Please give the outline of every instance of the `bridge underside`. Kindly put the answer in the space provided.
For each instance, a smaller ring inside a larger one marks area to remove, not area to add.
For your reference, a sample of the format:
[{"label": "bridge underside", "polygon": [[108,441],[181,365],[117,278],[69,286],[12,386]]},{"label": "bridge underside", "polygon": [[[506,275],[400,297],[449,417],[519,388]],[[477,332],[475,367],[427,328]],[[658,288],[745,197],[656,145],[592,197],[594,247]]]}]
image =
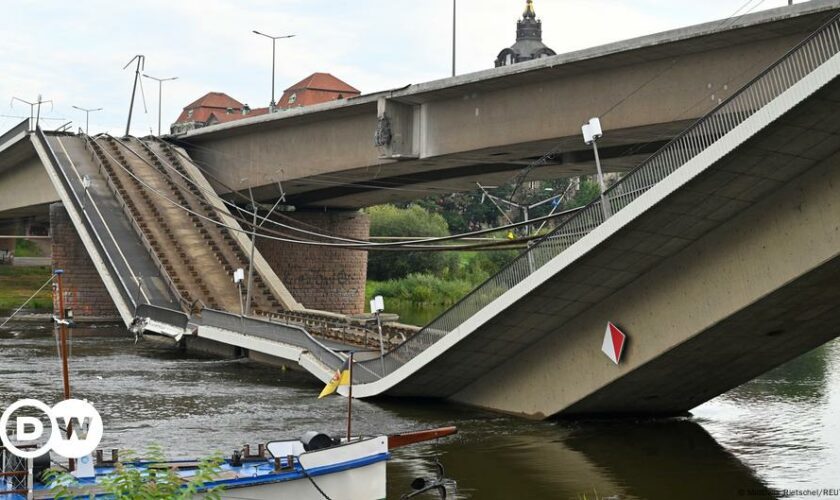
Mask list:
[{"label": "bridge underside", "polygon": [[[319,105],[250,118],[201,129],[176,137],[195,159],[224,183],[215,186],[222,195],[245,188],[240,180],[248,177],[256,197],[263,201],[278,199],[280,180],[288,203],[299,207],[356,208],[475,189],[477,181],[488,186],[508,182],[524,168],[552,152],[527,178],[533,180],[594,174],[593,154],[581,139],[580,125],[593,116],[600,116],[607,132],[599,143],[605,170],[625,173],[768,66],[826,21],[840,4],[835,1],[813,1],[621,42],[495,69]],[[375,145],[374,137],[388,137]]]},{"label": "bridge underside", "polygon": [[[755,136],[579,260],[506,309],[407,380],[390,390],[388,394],[445,397],[468,404],[539,418],[555,415],[606,414],[679,414],[833,338],[840,335],[840,196],[840,121],[834,112],[840,102],[840,84],[835,81]],[[629,340],[620,365],[615,366],[600,350],[605,325],[610,320],[627,332]]]}]

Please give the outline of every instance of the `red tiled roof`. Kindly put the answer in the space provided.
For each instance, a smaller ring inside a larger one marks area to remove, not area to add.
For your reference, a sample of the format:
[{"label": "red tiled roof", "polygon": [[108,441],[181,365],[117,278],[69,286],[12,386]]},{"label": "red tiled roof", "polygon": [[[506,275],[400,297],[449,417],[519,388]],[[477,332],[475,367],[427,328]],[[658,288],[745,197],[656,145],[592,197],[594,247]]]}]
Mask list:
[{"label": "red tiled roof", "polygon": [[[175,123],[193,122],[191,121],[204,122],[208,121],[211,115],[215,114],[219,122],[230,121],[230,118],[222,118],[223,115],[229,117],[238,114],[241,116],[241,111],[244,106],[242,103],[222,92],[210,92],[186,106]],[[225,112],[228,108],[233,109],[234,113],[229,114]],[[189,115],[192,110],[192,116]]]},{"label": "red tiled roof", "polygon": [[284,109],[311,105],[359,95],[360,91],[328,73],[315,73],[285,90],[277,104],[278,107]]},{"label": "red tiled roof", "polygon": [[359,95],[360,91],[343,81],[328,73],[322,73],[316,72],[306,78],[286,89],[286,91],[307,89],[316,90],[338,92],[346,94]]},{"label": "red tiled roof", "polygon": [[[286,108],[304,106],[360,95],[360,91],[332,75],[328,73],[314,73],[287,89],[281,97],[277,104],[278,108]],[[209,92],[185,107],[175,123],[202,122],[224,123],[248,117],[268,114],[268,108],[256,108],[243,115],[242,110],[245,105],[222,92]],[[291,95],[295,96],[294,102],[289,102]],[[228,113],[229,108],[232,112]]]},{"label": "red tiled roof", "polygon": [[210,92],[186,106],[184,109],[194,109],[200,107],[207,107],[224,109],[229,108],[242,108],[243,104],[235,99],[224,93],[220,92]]}]

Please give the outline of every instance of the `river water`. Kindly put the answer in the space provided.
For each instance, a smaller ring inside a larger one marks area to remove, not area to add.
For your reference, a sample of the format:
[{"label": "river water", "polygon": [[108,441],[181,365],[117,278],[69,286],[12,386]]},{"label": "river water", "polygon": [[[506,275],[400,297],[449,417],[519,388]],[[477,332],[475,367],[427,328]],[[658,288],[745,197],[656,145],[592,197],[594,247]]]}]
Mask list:
[{"label": "river water", "polygon": [[[458,425],[458,436],[398,450],[389,464],[389,498],[400,498],[414,477],[432,475],[432,460],[437,457],[445,465],[447,476],[458,481],[458,498],[493,499],[615,499],[814,498],[810,491],[780,490],[821,490],[821,498],[840,497],[840,342],[835,341],[695,409],[692,417],[665,420],[532,422],[437,402],[395,400],[354,402],[354,433],[396,432],[435,426]],[[243,361],[223,361],[190,357],[144,341],[137,343],[120,328],[73,329],[71,368],[74,396],[90,400],[103,416],[106,431],[102,445],[140,451],[155,443],[165,446],[172,458],[208,455],[217,450],[227,455],[235,448],[317,430],[340,434],[345,427],[346,399],[339,397],[316,399],[322,386],[304,374],[267,368]],[[60,369],[51,327],[27,327],[0,331],[0,408],[26,396],[53,404],[60,399]]]}]

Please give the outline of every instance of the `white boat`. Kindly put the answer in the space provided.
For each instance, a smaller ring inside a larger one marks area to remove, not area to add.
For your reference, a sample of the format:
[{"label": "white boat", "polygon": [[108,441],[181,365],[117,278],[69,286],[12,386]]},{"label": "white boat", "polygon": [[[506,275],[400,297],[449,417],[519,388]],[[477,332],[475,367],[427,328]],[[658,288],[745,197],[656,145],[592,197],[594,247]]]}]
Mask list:
[{"label": "white boat", "polygon": [[[359,437],[351,440],[331,438],[325,434],[310,432],[300,439],[275,441],[259,446],[257,453],[251,455],[248,447],[223,462],[218,474],[199,489],[200,493],[217,488],[222,498],[263,500],[274,499],[305,500],[377,500],[386,498],[386,463],[393,448],[450,435],[456,432],[454,426],[389,436]],[[56,500],[55,484],[39,480],[40,473],[51,465],[48,459],[29,461],[18,459],[5,450],[0,458],[3,468],[0,472],[0,498],[12,500],[38,499],[43,500]],[[114,462],[105,462],[99,453],[90,478],[81,477],[71,487],[72,494],[81,497],[110,498],[101,482],[115,472]],[[196,474],[200,463],[195,460],[178,460],[163,462],[136,462],[125,464],[143,471],[165,468],[174,471],[185,484]]]}]

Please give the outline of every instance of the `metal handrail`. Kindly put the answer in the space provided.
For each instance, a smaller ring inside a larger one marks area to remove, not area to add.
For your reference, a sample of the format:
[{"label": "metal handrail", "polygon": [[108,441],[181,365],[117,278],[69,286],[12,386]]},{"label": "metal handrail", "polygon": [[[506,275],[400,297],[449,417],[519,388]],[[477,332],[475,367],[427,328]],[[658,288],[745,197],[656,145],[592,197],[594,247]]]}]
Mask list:
[{"label": "metal handrail", "polygon": [[125,282],[104,243],[97,232],[93,223],[85,210],[82,209],[82,203],[74,187],[72,182],[58,160],[55,152],[40,127],[36,127],[33,133],[48,154],[48,158],[53,168],[58,175],[60,180],[68,192],[70,199],[81,218],[91,233],[93,242],[95,243],[104,258],[103,261],[109,268],[110,272],[114,275],[115,281],[119,282],[125,294],[125,302],[135,308],[137,304],[132,294],[130,289]]},{"label": "metal handrail", "polygon": [[343,364],[344,360],[340,355],[319,341],[301,326],[276,323],[262,319],[207,308],[202,311],[200,322],[202,325],[220,328],[243,335],[263,338],[298,347],[308,352],[330,369],[337,369]]},{"label": "metal handrail", "polygon": [[[678,135],[604,192],[603,198],[609,205],[613,215],[628,205],[655,185],[722,138],[819,66],[840,52],[840,14],[836,14],[813,33],[799,43],[740,89]],[[372,382],[392,372],[438,341],[599,226],[605,221],[600,199],[596,199],[570,218],[564,221],[507,265],[498,273],[484,282],[406,341],[386,354],[382,361],[378,358],[362,362],[368,369],[354,371],[354,380],[358,383]]]}]

